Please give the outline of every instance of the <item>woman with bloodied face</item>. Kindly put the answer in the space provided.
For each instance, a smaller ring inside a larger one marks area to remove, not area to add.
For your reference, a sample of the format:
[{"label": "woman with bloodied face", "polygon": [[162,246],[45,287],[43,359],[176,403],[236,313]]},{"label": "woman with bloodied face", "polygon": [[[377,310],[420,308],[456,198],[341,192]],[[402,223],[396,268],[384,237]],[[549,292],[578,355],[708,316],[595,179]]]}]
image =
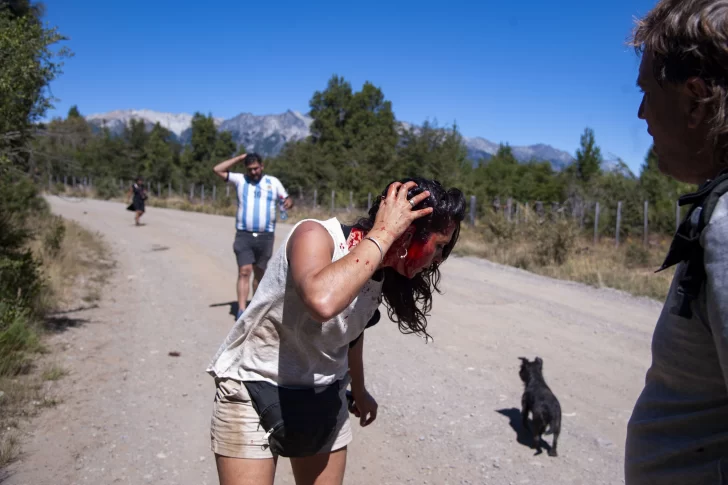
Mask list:
[{"label": "woman with bloodied face", "polygon": [[[359,418],[361,426],[368,426],[377,416],[377,403],[365,388],[363,360],[364,329],[378,321],[378,306],[384,302],[390,319],[398,324],[400,331],[429,338],[426,316],[432,307],[432,291],[438,291],[439,267],[455,246],[465,214],[465,195],[457,188],[447,189],[437,182],[419,177],[390,182],[365,217],[349,228],[335,218],[324,220],[305,219],[295,226],[272,259],[252,301],[223,342],[207,370],[215,378],[216,386],[211,427],[211,441],[221,485],[272,484],[278,456],[289,457],[297,484],[338,484],[343,482],[347,444],[352,440],[348,409]],[[353,401],[347,404],[347,388],[350,384]]]}]

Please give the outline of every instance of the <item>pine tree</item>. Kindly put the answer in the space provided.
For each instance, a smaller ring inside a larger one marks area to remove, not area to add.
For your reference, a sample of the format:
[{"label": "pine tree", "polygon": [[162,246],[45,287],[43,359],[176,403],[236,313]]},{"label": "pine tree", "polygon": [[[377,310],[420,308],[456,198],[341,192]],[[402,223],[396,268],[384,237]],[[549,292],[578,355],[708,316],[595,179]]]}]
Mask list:
[{"label": "pine tree", "polygon": [[126,172],[132,172],[134,178],[143,171],[144,167],[145,148],[149,136],[144,121],[135,119],[131,119],[128,124],[124,129],[123,138],[125,142],[127,162],[125,164]]},{"label": "pine tree", "polygon": [[218,134],[215,145],[213,156],[213,161],[220,160],[220,161],[231,158],[234,154],[237,148],[237,146],[232,137],[232,133],[228,131],[225,131]]},{"label": "pine tree", "polygon": [[191,140],[182,155],[181,164],[183,173],[187,181],[191,183],[201,183],[210,182],[214,176],[211,171],[211,167],[220,160],[215,160],[215,152],[218,136],[214,121],[211,115],[206,116],[196,112],[193,116],[191,127]]},{"label": "pine tree", "polygon": [[588,183],[601,172],[601,167],[602,157],[600,149],[596,144],[593,129],[586,127],[581,137],[580,146],[576,153],[576,161],[575,166],[578,179],[584,183]]},{"label": "pine tree", "polygon": [[175,175],[174,156],[171,139],[171,132],[164,128],[158,123],[156,123],[149,135],[144,148],[144,164],[143,175],[148,179],[158,181],[172,181]]}]

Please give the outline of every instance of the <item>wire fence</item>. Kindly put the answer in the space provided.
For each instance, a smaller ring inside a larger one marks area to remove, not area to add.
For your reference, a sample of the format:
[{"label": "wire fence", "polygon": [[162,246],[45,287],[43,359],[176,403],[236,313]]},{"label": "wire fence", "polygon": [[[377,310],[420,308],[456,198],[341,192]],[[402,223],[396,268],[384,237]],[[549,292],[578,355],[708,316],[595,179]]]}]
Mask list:
[{"label": "wire fence", "polygon": [[[602,237],[612,237],[618,247],[625,236],[641,235],[644,244],[648,244],[651,224],[655,224],[655,233],[667,233],[676,230],[681,221],[681,207],[674,201],[674,225],[666,220],[664,210],[659,214],[651,213],[648,201],[629,204],[624,201],[608,201],[575,199],[562,202],[550,201],[519,201],[509,197],[479,200],[474,194],[467,198],[466,224],[476,226],[492,217],[501,217],[507,222],[515,225],[535,222],[544,223],[557,220],[569,220],[583,231],[593,236],[594,244]],[[355,215],[367,213],[378,194],[313,188],[307,189],[296,187],[289,193],[297,207],[333,215],[348,214]],[[222,182],[215,184],[174,183],[150,180],[145,183],[148,195],[161,199],[182,199],[191,204],[201,204],[232,205],[236,203],[235,186]],[[92,177],[61,176],[50,175],[48,182],[49,189],[58,188],[87,192],[98,190]],[[118,179],[118,191],[123,193],[131,187],[133,181]],[[105,188],[109,191],[109,183],[116,185],[117,181],[104,180]]]}]

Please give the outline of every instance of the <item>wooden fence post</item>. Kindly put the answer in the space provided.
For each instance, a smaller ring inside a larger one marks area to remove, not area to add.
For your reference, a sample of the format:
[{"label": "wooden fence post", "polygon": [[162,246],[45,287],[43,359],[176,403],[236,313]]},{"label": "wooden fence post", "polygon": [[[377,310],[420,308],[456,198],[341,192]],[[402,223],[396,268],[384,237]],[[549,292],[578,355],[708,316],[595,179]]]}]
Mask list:
[{"label": "wooden fence post", "polygon": [[595,204],[595,210],[594,231],[594,244],[597,244],[598,240],[598,229],[600,210],[600,206],[598,200]]},{"label": "wooden fence post", "polygon": [[314,194],[313,205],[314,211],[317,207],[317,189],[314,189]]},{"label": "wooden fence post", "polygon": [[335,211],[335,192],[336,191],[332,190],[331,197],[331,209],[332,215]]},{"label": "wooden fence post", "polygon": [[204,206],[205,200],[205,187],[203,183],[201,186],[201,202]]},{"label": "wooden fence post", "polygon": [[161,183],[159,182],[157,182],[157,197],[160,198],[161,198]]},{"label": "wooden fence post", "polygon": [[353,191],[350,191],[349,203],[348,210],[350,213],[353,208]]},{"label": "wooden fence post", "polygon": [[617,207],[616,224],[615,239],[616,243],[616,247],[619,247],[620,243],[620,235],[621,215],[622,203],[623,202],[619,201]]},{"label": "wooden fence post", "polygon": [[167,197],[170,198],[171,198],[171,182],[168,182],[168,193]]},{"label": "wooden fence post", "polygon": [[510,222],[511,222],[512,204],[512,198],[508,198],[507,201],[507,221]]},{"label": "wooden fence post", "polygon": [[471,226],[475,226],[476,208],[476,197],[477,196],[473,195],[470,198],[470,222]]},{"label": "wooden fence post", "polygon": [[216,201],[216,184],[214,184],[212,188],[212,198],[213,202]]},{"label": "wooden fence post", "polygon": [[190,202],[192,202],[194,198],[194,184],[191,184],[190,187]]},{"label": "wooden fence post", "polygon": [[648,243],[648,202],[646,199],[644,202],[644,212],[643,233],[643,244],[646,246]]},{"label": "wooden fence post", "polygon": [[372,203],[372,195],[370,191],[368,194],[367,211],[368,213],[370,209],[371,211]]}]

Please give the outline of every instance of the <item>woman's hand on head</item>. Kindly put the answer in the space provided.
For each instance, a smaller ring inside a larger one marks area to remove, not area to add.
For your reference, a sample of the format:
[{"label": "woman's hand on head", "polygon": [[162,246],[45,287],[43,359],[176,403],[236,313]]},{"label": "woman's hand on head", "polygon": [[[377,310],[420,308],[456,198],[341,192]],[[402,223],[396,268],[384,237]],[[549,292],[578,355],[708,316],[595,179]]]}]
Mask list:
[{"label": "woman's hand on head", "polygon": [[416,210],[412,209],[430,196],[429,191],[425,191],[407,200],[408,191],[418,185],[413,181],[409,181],[404,184],[397,182],[392,183],[387,190],[387,194],[380,203],[371,233],[385,239],[386,243],[391,244],[397,239],[402,236],[415,220],[433,213],[433,208],[427,208]]}]

